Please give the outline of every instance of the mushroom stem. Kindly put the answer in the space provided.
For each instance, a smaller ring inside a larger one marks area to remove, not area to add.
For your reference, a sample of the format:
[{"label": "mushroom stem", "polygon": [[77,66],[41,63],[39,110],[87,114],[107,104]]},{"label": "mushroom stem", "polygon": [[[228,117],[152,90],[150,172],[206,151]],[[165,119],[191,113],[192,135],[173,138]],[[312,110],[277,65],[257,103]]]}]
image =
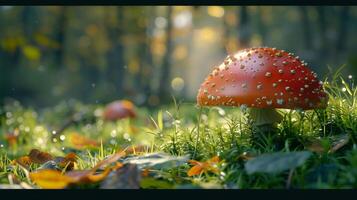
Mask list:
[{"label": "mushroom stem", "polygon": [[281,121],[283,117],[276,109],[272,109],[250,108],[249,110],[249,114],[252,120],[253,120],[253,124],[256,126],[269,125],[273,125],[276,123],[282,122]]}]

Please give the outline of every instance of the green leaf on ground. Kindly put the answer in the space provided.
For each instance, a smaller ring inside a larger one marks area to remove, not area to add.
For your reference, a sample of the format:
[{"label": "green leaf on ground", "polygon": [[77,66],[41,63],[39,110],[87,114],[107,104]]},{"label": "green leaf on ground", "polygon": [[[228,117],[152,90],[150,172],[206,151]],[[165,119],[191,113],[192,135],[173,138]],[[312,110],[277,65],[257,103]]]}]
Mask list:
[{"label": "green leaf on ground", "polygon": [[300,166],[312,155],[312,153],[308,151],[303,151],[299,152],[282,152],[266,154],[261,155],[255,158],[248,161],[245,165],[245,169],[249,175],[257,172],[270,173],[277,173]]}]

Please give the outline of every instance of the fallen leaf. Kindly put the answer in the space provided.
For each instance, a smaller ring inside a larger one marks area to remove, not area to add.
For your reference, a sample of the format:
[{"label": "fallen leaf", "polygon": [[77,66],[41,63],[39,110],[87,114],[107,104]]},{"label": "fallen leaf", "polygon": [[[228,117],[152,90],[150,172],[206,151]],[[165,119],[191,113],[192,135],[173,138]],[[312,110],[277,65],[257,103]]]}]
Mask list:
[{"label": "fallen leaf", "polygon": [[91,170],[95,170],[94,171],[100,168],[102,168],[108,165],[118,161],[121,157],[125,156],[127,154],[123,151],[120,151],[116,153],[109,156],[105,159],[97,163],[97,165]]},{"label": "fallen leaf", "polygon": [[122,159],[123,164],[128,163],[135,164],[137,165],[139,169],[143,169],[147,168],[154,169],[158,169],[171,168],[176,167],[182,165],[188,161],[188,156],[172,156],[168,154],[162,153],[154,153],[150,154],[144,154],[146,155],[128,157],[124,159]]},{"label": "fallen leaf", "polygon": [[190,169],[187,173],[188,176],[192,176],[201,174],[203,171],[203,167],[200,165],[196,165],[190,168]]},{"label": "fallen leaf", "polygon": [[29,155],[30,160],[34,163],[42,164],[46,162],[54,159],[51,155],[45,152],[43,152],[37,149],[32,149],[29,154],[28,157]]},{"label": "fallen leaf", "polygon": [[149,169],[143,169],[141,173],[141,176],[144,177],[148,177],[150,172]]},{"label": "fallen leaf", "polygon": [[[119,152],[110,156],[104,160],[95,165],[92,169],[86,170],[75,170],[67,172],[64,174],[56,170],[52,169],[45,169],[39,170],[35,172],[30,173],[30,178],[38,185],[42,188],[47,189],[60,189],[65,188],[71,184],[92,183],[97,182],[102,180],[113,170],[119,169],[122,165],[116,161],[120,158],[126,154],[123,152]],[[102,172],[97,173],[97,169],[107,166],[115,162],[117,163],[114,166],[105,168]],[[68,156],[68,160],[69,158],[73,159],[73,154]]]},{"label": "fallen leaf", "polygon": [[68,186],[69,184],[74,182],[72,178],[68,176],[64,175],[60,172],[56,170],[46,169],[42,169],[44,170],[39,170],[35,172],[30,173],[30,177],[32,181],[42,188],[47,189],[62,189]]},{"label": "fallen leaf", "polygon": [[92,171],[94,170],[75,170],[67,172],[65,175],[71,178],[72,178],[72,183],[78,183],[76,184],[83,183],[92,183],[100,181],[106,177],[112,169],[108,168],[101,173],[96,173]]},{"label": "fallen leaf", "polygon": [[15,164],[16,163],[22,166],[23,167],[28,169],[30,165],[32,162],[29,156],[23,156],[13,161],[12,164]]},{"label": "fallen leaf", "polygon": [[349,135],[347,134],[343,134],[341,135],[335,135],[331,136],[328,138],[321,139],[312,141],[306,148],[311,151],[318,153],[322,153],[326,152],[329,153],[333,153],[335,152],[347,144],[348,144],[349,140]]},{"label": "fallen leaf", "polygon": [[139,169],[138,169],[137,165],[133,164],[125,164],[123,167],[117,170],[111,172],[104,180],[101,184],[100,188],[105,189],[139,189],[140,187],[141,174]]},{"label": "fallen leaf", "polygon": [[69,135],[69,140],[72,145],[76,148],[81,149],[88,147],[96,147],[98,146],[98,142],[96,141],[83,136],[77,133],[73,133]]},{"label": "fallen leaf", "polygon": [[220,161],[219,157],[217,156],[215,156],[210,159],[204,162],[200,162],[195,160],[189,160],[189,163],[193,165],[194,165],[187,173],[188,176],[191,176],[198,175],[204,172],[209,172],[218,173],[219,171],[217,165]]},{"label": "fallen leaf", "polygon": [[67,170],[72,170],[74,167],[74,165],[77,159],[77,155],[74,153],[71,153],[67,154],[64,158],[62,157],[58,157],[54,160],[57,161],[59,167],[64,168]]},{"label": "fallen leaf", "polygon": [[33,163],[43,164],[38,168],[41,169],[55,169],[59,170],[66,169],[66,171],[71,170],[74,168],[74,163],[76,162],[76,158],[77,158],[76,154],[72,153],[67,154],[65,157],[57,157],[53,158],[53,156],[47,153],[39,151],[40,150],[34,149],[29,153],[29,156],[23,156],[13,161],[12,164],[16,163],[29,170],[29,166]]},{"label": "fallen leaf", "polygon": [[348,144],[349,140],[349,135],[347,134],[343,134],[345,135],[340,135],[333,138],[332,145],[331,149],[327,152],[329,153],[333,153],[335,152],[347,144]]},{"label": "fallen leaf", "polygon": [[295,168],[302,165],[312,154],[311,152],[307,151],[303,151],[299,152],[283,152],[264,154],[247,161],[245,165],[245,169],[249,175],[258,172],[273,173],[277,173],[286,170]]},{"label": "fallen leaf", "polygon": [[318,153],[322,153],[326,151],[326,148],[322,145],[320,141],[313,141],[315,142],[311,142],[306,148],[311,151],[314,152]]}]

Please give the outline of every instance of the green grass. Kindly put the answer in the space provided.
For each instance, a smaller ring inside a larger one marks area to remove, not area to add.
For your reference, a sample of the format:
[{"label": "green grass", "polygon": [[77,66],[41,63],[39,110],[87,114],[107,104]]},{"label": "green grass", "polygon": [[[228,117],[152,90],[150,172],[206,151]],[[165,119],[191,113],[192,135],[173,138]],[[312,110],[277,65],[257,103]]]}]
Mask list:
[{"label": "green grass", "polygon": [[[157,152],[162,151],[175,155],[189,155],[192,160],[204,161],[217,155],[223,160],[218,166],[221,172],[216,174],[210,172],[191,177],[186,176],[191,166],[187,164],[175,168],[159,170],[153,178],[157,181],[153,184],[149,181],[143,182],[144,188],[192,188],[196,187],[211,188],[357,188],[357,89],[351,79],[344,80],[337,71],[330,80],[325,79],[324,86],[329,95],[329,103],[327,109],[321,110],[298,111],[294,110],[282,110],[284,117],[274,133],[258,144],[252,140],[253,129],[246,112],[238,108],[224,107],[198,108],[195,103],[175,102],[170,106],[163,106],[157,109],[151,110],[144,108],[138,108],[139,116],[137,120],[123,120],[116,122],[105,122],[96,116],[102,105],[85,105],[73,100],[60,104],[55,107],[37,111],[31,108],[21,106],[18,102],[5,105],[1,110],[0,143],[0,183],[8,184],[8,174],[12,173],[16,175],[23,181],[30,183],[21,169],[10,165],[11,160],[27,154],[33,148],[37,148],[57,156],[62,156],[71,151],[75,151],[79,155],[78,169],[87,169],[92,167],[100,160],[111,154],[117,149],[139,144],[148,146],[147,152]],[[248,175],[243,166],[247,161],[242,159],[242,155],[255,156],[265,153],[311,150],[310,145],[314,142],[320,144],[323,152],[313,154],[302,166],[275,174],[259,173]],[[102,141],[102,145],[98,148],[78,150],[73,149],[67,138],[53,142],[52,131],[57,130],[75,113],[80,113],[85,119],[67,128],[61,134],[65,136],[74,131],[98,141]],[[3,135],[17,128],[20,132],[19,138],[16,145],[10,147]],[[341,148],[334,152],[328,152],[335,144],[339,137],[349,137],[349,142]],[[32,166],[33,171],[39,166]]]}]

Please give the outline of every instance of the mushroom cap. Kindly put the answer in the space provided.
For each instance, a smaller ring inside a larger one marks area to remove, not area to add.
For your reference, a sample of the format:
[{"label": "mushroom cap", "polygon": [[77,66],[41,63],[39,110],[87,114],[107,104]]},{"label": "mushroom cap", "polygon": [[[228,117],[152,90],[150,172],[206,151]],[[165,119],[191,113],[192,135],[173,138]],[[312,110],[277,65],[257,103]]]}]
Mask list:
[{"label": "mushroom cap", "polygon": [[227,56],[223,63],[215,67],[211,74],[205,79],[200,88],[197,97],[197,103],[201,106],[243,106],[255,108],[272,108],[301,109],[305,110],[317,108],[323,108],[327,107],[328,95],[323,91],[322,82],[318,80],[317,74],[310,70],[305,63],[291,53],[273,48],[261,47],[259,48],[252,48],[239,51],[236,54]]},{"label": "mushroom cap", "polygon": [[136,114],[134,110],[134,104],[131,102],[127,100],[119,100],[111,103],[106,106],[103,115],[104,119],[108,121],[113,121],[124,118],[135,118],[136,116]]}]

